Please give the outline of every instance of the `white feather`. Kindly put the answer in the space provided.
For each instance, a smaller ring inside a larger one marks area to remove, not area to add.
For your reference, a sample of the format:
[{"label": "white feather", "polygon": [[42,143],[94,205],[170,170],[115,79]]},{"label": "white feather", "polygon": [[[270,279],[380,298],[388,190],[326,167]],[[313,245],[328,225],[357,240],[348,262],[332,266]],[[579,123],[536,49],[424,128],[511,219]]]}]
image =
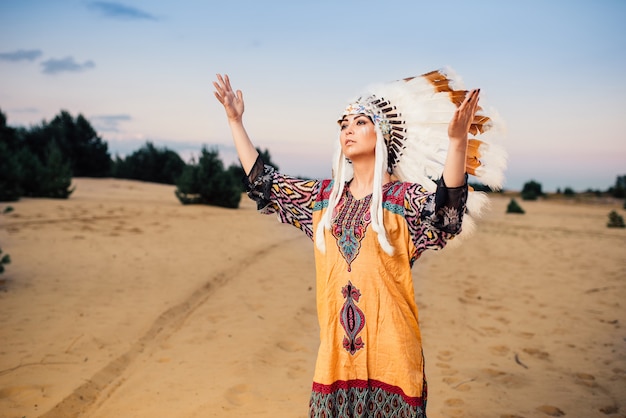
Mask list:
[{"label": "white feather", "polygon": [[[429,79],[420,76],[409,80],[400,80],[389,83],[373,85],[366,89],[366,96],[371,94],[389,101],[400,113],[406,130],[404,148],[393,172],[400,180],[420,184],[428,191],[435,192],[437,187],[436,182],[442,175],[449,147],[448,126],[457,106],[451,101],[449,92],[437,92]],[[475,136],[481,143],[478,150],[481,165],[475,170],[475,180],[495,190],[502,188],[508,156],[500,142],[505,135],[505,126],[500,116],[495,109],[486,107],[482,98],[480,105],[483,109],[477,114],[489,117],[489,122],[483,126],[483,133]],[[475,228],[476,220],[489,205],[489,199],[486,194],[472,191],[468,194],[467,211],[464,217],[461,234],[451,242],[454,246],[473,233]],[[465,90],[464,85],[460,77],[450,67],[438,71],[447,78],[449,87],[454,90]],[[389,255],[393,251],[386,237],[382,222],[373,222],[372,226],[376,230],[381,246]],[[338,196],[332,194],[343,188],[336,183],[328,203],[335,205],[338,201]],[[335,168],[335,172],[346,182],[352,175],[347,176],[346,170]],[[323,224],[325,228],[330,228],[330,214]]]}]

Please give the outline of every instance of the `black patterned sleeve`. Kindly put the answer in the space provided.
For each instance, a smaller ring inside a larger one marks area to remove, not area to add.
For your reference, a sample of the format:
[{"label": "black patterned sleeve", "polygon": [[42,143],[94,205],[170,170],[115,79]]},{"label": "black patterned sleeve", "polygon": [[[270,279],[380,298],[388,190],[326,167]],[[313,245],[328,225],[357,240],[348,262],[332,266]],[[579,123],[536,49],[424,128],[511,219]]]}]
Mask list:
[{"label": "black patterned sleeve", "polygon": [[244,180],[245,185],[248,196],[257,203],[257,209],[264,214],[276,213],[280,221],[294,226],[302,230],[311,239],[313,235],[312,224],[313,207],[320,181],[301,179],[280,174],[272,167],[265,164],[259,155],[254,165]]},{"label": "black patterned sleeve", "polygon": [[446,186],[442,177],[437,183],[437,189],[435,193],[426,191],[423,187],[417,184],[412,184],[407,191],[405,204],[406,208],[405,217],[415,245],[417,249],[417,257],[424,249],[442,249],[450,238],[460,233],[463,215],[465,211],[468,192],[467,180],[463,186],[451,188]]}]

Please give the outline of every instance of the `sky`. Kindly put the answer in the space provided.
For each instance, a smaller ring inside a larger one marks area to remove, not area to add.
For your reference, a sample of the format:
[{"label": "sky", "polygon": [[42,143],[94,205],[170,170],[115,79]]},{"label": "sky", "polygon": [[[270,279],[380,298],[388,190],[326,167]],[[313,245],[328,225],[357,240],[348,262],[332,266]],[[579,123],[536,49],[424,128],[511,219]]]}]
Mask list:
[{"label": "sky", "polygon": [[0,0],[0,108],[11,126],[32,126],[50,120],[62,110],[87,117],[114,155],[127,155],[149,141],[176,151],[187,161],[204,146],[217,148],[226,164],[237,161],[223,109],[213,95],[215,74],[228,73],[234,88],[243,90],[245,105],[244,123],[255,145],[268,150],[283,173],[316,178],[329,177],[333,148],[338,134],[336,120],[346,104],[368,85],[413,76],[449,65],[461,76],[466,88],[481,87],[481,105],[496,109],[507,125],[501,143],[509,153],[504,189],[518,190],[530,179],[541,183],[545,192],[570,187],[577,191],[609,188],[619,175],[626,175],[626,0],[499,0],[447,1],[397,0],[392,2],[337,0],[280,1],[260,0],[183,0],[177,1],[143,0],[102,1],[82,0]]}]

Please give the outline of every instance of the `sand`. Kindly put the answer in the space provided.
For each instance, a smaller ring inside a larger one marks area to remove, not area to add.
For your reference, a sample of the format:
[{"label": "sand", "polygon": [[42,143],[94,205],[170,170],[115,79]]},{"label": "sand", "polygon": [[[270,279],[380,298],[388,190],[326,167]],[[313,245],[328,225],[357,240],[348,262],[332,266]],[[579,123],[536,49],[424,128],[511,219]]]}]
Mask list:
[{"label": "sand", "polygon": [[[0,417],[306,417],[318,338],[315,309],[312,243],[298,229],[277,223],[275,217],[258,215],[252,202],[243,198],[240,210],[180,205],[171,186],[120,180],[75,178],[76,190],[69,200],[27,199],[0,205],[0,211],[11,205],[15,211],[0,216],[0,247],[13,258],[0,278]],[[423,334],[429,390],[428,417],[626,417],[626,229],[607,229],[608,212],[615,209],[626,215],[619,202],[596,204],[546,201],[521,202],[526,215],[505,215],[509,197],[494,196],[491,210],[484,216],[475,235],[460,247],[426,254],[414,268],[415,286]]]}]

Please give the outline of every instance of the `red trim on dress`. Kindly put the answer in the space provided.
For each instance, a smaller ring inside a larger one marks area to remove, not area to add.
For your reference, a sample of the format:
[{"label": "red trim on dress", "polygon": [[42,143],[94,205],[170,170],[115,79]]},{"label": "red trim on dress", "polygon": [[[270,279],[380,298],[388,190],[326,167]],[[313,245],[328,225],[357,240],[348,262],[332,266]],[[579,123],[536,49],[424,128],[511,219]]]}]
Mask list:
[{"label": "red trim on dress", "polygon": [[380,381],[371,379],[367,380],[356,379],[347,381],[342,380],[336,381],[330,385],[325,385],[320,383],[314,382],[313,383],[312,391],[327,395],[335,392],[340,389],[345,390],[356,388],[364,389],[373,388],[378,388],[390,393],[398,395],[402,397],[406,403],[414,407],[424,407],[424,399],[421,397],[412,397],[407,395],[400,387],[391,385]]}]

